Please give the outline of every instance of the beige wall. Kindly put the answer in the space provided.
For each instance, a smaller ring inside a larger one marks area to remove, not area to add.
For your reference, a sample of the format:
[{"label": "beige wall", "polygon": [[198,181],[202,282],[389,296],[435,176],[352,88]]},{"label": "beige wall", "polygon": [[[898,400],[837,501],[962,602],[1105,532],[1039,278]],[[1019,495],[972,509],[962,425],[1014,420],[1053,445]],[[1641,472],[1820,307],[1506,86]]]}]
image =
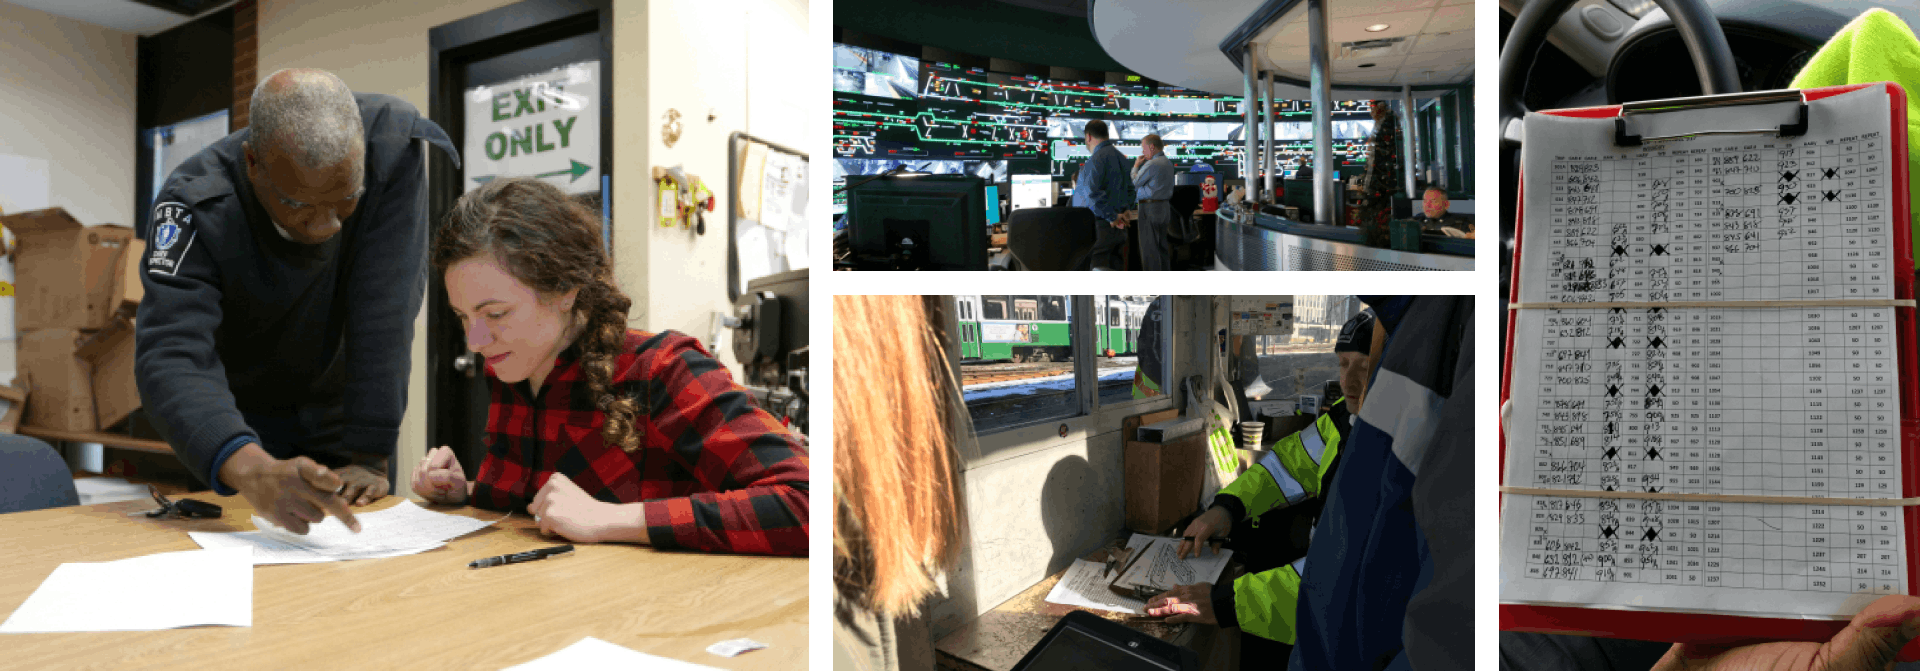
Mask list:
[{"label": "beige wall", "polygon": [[84,224],[132,224],[135,199],[137,36],[0,2],[0,134],[0,153],[47,160],[50,205],[64,207]]},{"label": "beige wall", "polygon": [[[724,219],[728,133],[738,130],[805,150],[807,129],[822,127],[825,111],[800,104],[825,86],[805,65],[819,59],[794,57],[807,49],[808,9],[805,0],[614,0],[614,167],[616,276],[635,303],[628,323],[643,330],[677,329],[706,341],[713,310],[725,310],[726,234]],[[393,93],[425,111],[428,103],[428,29],[510,3],[514,0],[460,0],[427,4],[397,0],[260,0],[258,70],[262,77],[285,67],[316,67],[333,71],[355,90]],[[653,198],[648,175],[652,165],[680,165],[703,178],[723,205],[711,218],[706,236],[648,225]],[[408,410],[402,426],[397,466],[408,468],[425,451],[424,315],[417,322]],[[669,149],[659,139],[660,122],[668,107],[680,110],[684,129],[681,140]],[[715,353],[734,366],[724,338]]]},{"label": "beige wall", "polygon": [[[0,211],[15,212],[54,206],[63,207],[85,225],[132,225],[135,205],[137,36],[9,4],[0,3]],[[16,375],[16,347],[12,297],[0,297],[0,384],[10,384]],[[12,260],[0,259],[0,281],[15,281]]]},{"label": "beige wall", "polygon": [[[808,6],[805,0],[727,0],[692,2],[648,2],[644,0],[616,0],[616,114],[619,118],[614,189],[622,196],[615,234],[619,279],[635,300],[634,326],[653,331],[674,329],[707,341],[713,312],[729,308],[725,289],[727,237],[725,227],[728,135],[737,130],[800,150],[808,149],[807,129],[823,128],[824,110],[807,104],[824,85],[808,67],[817,59],[807,57]],[[650,208],[634,205],[655,202],[649,174],[651,166],[683,167],[711,187],[719,205],[708,218],[708,235],[647,225]],[[659,131],[669,110],[679,111],[683,134],[672,148],[666,146]],[[739,374],[724,334],[714,353]]]}]

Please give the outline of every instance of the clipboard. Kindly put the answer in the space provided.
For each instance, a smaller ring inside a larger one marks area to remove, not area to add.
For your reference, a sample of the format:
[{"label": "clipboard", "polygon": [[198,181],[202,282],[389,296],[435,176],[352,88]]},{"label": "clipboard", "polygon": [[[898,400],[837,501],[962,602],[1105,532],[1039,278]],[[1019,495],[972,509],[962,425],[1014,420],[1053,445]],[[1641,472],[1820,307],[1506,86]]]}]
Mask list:
[{"label": "clipboard", "polygon": [[1106,581],[1106,591],[1143,601],[1168,592],[1160,588],[1154,588],[1140,584],[1119,584],[1119,580],[1127,576],[1127,572],[1146,555],[1146,548],[1150,548],[1155,540],[1182,540],[1171,536],[1146,536],[1146,545],[1141,548],[1118,548],[1119,556],[1110,556],[1106,561],[1106,569],[1115,575],[1113,581]]},{"label": "clipboard", "polygon": [[[1892,249],[1890,270],[1895,300],[1911,300],[1915,297],[1913,236],[1909,184],[1906,94],[1897,84],[1884,82],[1806,89],[1711,96],[1542,112],[1563,117],[1615,120],[1614,146],[1629,146],[1673,137],[1649,136],[1637,117],[1666,112],[1728,106],[1778,103],[1800,98],[1799,120],[1769,128],[1693,128],[1683,135],[1766,134],[1792,136],[1807,133],[1807,103],[1871,87],[1884,87],[1890,102],[1889,124]],[[1763,641],[1826,641],[1847,626],[1848,620],[1793,619],[1722,614],[1505,603],[1499,603],[1500,631],[1572,634],[1709,645],[1734,645]],[[1916,360],[1915,307],[1894,307],[1899,447],[1904,464],[1898,477],[1901,497],[1920,497],[1920,371]],[[1907,556],[1906,592],[1920,594],[1920,510],[1908,505],[1901,512]],[[1525,225],[1525,180],[1523,172],[1518,187],[1509,306],[1520,303],[1526,278],[1520,275]],[[1511,398],[1516,333],[1520,321],[1517,314],[1507,322],[1500,397],[1503,406]],[[1499,435],[1499,477],[1505,486],[1507,449],[1505,426]],[[1910,644],[1901,658],[1910,658],[1917,647]],[[1501,496],[1503,517],[1506,513],[1504,492]]]}]

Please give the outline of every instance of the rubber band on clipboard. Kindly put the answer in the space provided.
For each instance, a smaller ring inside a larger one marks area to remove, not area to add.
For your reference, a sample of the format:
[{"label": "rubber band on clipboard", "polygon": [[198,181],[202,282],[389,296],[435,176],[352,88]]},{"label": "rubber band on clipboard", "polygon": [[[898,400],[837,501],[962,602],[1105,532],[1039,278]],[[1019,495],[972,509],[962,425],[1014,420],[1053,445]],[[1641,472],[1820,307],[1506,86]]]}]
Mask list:
[{"label": "rubber band on clipboard", "polygon": [[1785,496],[1619,491],[1597,491],[1545,488],[1518,487],[1502,485],[1498,488],[1501,493],[1510,494],[1572,498],[1603,498],[1670,501],[1682,502],[1687,501],[1733,503],[1789,504],[1846,506],[1870,506],[1891,507],[1920,506],[1920,497],[1906,498],[1879,498],[1851,499],[1831,497],[1803,497]]},{"label": "rubber band on clipboard", "polygon": [[1681,308],[1733,308],[1740,309],[1814,307],[1917,307],[1916,299],[1831,299],[1827,300],[1770,300],[1748,301],[1702,301],[1648,302],[1551,302],[1508,303],[1507,310],[1542,309]]}]

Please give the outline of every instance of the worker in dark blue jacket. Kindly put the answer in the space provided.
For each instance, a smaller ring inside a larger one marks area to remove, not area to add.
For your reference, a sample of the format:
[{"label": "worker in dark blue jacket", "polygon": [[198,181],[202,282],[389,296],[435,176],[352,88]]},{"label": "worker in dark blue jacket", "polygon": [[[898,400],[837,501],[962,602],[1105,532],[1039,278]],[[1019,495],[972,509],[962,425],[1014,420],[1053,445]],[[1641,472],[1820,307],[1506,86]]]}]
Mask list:
[{"label": "worker in dark blue jacket", "polygon": [[136,319],[136,380],[144,406],[181,460],[220,495],[243,495],[262,516],[298,534],[331,513],[357,529],[349,507],[384,496],[406,398],[414,320],[421,308],[427,281],[426,151],[428,143],[459,159],[445,132],[397,97],[354,93],[330,72],[282,69],[259,84],[250,102],[250,124],[189,158],[163,183],[147,226],[142,301]]},{"label": "worker in dark blue jacket", "polygon": [[1473,669],[1473,502],[1474,353],[1473,298],[1466,296],[1362,296],[1388,337],[1329,491],[1304,566],[1298,615],[1298,638],[1288,666],[1292,669]]}]

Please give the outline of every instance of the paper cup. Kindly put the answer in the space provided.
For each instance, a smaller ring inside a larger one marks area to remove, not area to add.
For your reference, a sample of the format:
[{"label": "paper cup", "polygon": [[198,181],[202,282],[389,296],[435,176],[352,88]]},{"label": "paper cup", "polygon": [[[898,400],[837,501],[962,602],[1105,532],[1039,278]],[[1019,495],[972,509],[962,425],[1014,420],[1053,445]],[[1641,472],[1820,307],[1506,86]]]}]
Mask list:
[{"label": "paper cup", "polygon": [[1265,423],[1260,421],[1248,421],[1239,423],[1242,440],[1243,449],[1258,450],[1263,449],[1261,441]]}]

